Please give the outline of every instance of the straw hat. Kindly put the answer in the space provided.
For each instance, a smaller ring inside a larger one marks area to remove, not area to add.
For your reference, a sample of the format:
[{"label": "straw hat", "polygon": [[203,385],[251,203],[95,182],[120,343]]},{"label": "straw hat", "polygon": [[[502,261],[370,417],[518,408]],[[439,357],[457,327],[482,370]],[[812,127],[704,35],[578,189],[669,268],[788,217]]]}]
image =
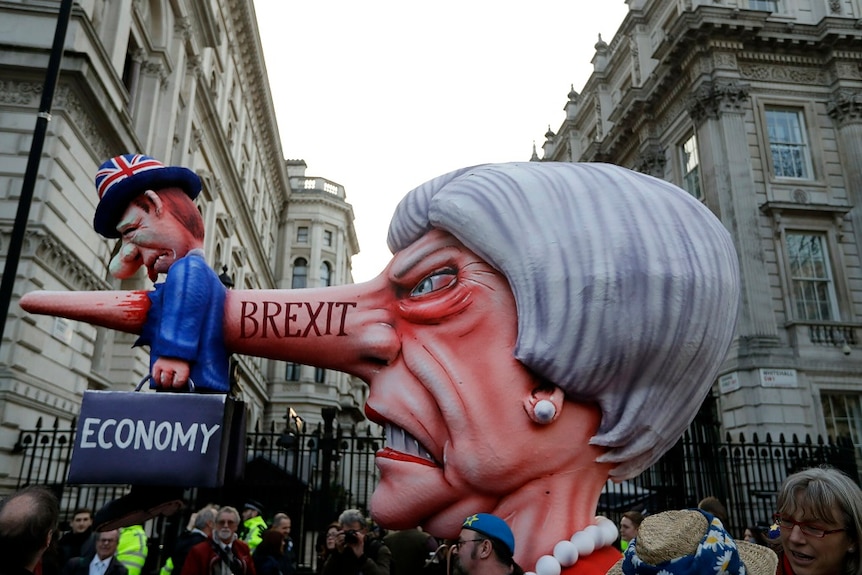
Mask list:
[{"label": "straw hat", "polygon": [[673,575],[697,575],[709,573],[726,573],[730,575],[775,575],[778,559],[770,548],[741,541],[735,541],[714,516],[701,510],[673,510],[646,517],[640,525],[638,536],[631,542],[623,558],[608,571],[608,575],[656,575],[661,572]]}]

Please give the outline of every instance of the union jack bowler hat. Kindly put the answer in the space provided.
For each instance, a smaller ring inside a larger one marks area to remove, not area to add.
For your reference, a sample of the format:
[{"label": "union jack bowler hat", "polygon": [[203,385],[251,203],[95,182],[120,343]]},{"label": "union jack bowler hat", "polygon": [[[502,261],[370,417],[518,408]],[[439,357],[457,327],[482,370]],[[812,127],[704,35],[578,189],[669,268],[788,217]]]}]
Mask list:
[{"label": "union jack bowler hat", "polygon": [[117,231],[116,226],[132,199],[148,190],[157,191],[161,189],[177,187],[182,189],[192,199],[196,198],[203,187],[199,176],[187,168],[175,166],[167,167],[157,160],[143,154],[124,154],[105,161],[99,168],[95,177],[95,185],[100,199],[94,217],[94,229],[105,238],[118,238],[122,235]]}]

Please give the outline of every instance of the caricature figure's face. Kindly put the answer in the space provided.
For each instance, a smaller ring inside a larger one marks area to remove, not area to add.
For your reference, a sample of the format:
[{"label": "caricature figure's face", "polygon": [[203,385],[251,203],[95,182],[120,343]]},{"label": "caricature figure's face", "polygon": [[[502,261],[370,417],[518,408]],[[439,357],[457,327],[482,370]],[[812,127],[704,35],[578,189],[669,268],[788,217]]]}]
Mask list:
[{"label": "caricature figure's face", "polygon": [[126,209],[117,225],[117,230],[121,235],[121,244],[119,252],[110,263],[110,271],[113,276],[122,279],[130,277],[142,266],[146,268],[149,279],[155,281],[160,273],[165,273],[177,259],[183,257],[192,249],[199,247],[199,243],[182,224],[179,220],[166,210],[156,194],[148,191],[145,195],[147,202],[132,202]]},{"label": "caricature figure's face", "polygon": [[363,374],[371,387],[365,410],[369,418],[387,427],[387,448],[376,458],[382,477],[370,503],[376,521],[395,528],[421,525],[434,534],[447,531],[477,509],[492,509],[499,499],[536,478],[570,468],[578,450],[559,449],[560,441],[585,442],[597,426],[597,418],[584,417],[583,430],[560,426],[538,426],[525,414],[524,401],[542,382],[512,355],[517,335],[517,307],[506,278],[450,234],[434,229],[399,253],[374,283],[384,281],[389,285],[382,289],[392,316],[386,320],[398,335],[387,343],[401,348],[388,350],[387,363]]}]

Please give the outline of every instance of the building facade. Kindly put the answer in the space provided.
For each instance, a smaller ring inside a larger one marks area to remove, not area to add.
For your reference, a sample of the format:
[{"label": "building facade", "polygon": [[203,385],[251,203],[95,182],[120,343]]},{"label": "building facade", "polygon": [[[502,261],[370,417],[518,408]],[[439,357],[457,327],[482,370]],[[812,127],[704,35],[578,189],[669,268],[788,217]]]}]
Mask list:
[{"label": "building facade", "polygon": [[[322,287],[352,283],[350,258],[359,252],[358,241],[352,224],[354,215],[351,205],[347,203],[343,186],[323,178],[306,176],[306,164],[301,160],[288,160],[287,167],[292,193],[285,214],[285,223],[282,227],[281,245],[292,246],[280,254],[277,264],[285,272],[280,275],[284,280],[278,288],[295,289]],[[272,361],[272,369],[268,376],[271,390],[270,397],[274,414],[287,414],[291,407],[304,418],[305,425],[314,427],[323,423],[322,410],[326,408],[336,410],[338,423],[348,426],[366,422],[363,412],[363,406],[368,393],[368,386],[359,379],[340,372],[295,363]]]},{"label": "building facade", "polygon": [[[76,321],[27,314],[18,307],[19,296],[34,290],[150,289],[152,283],[142,274],[121,283],[109,275],[107,265],[118,246],[95,233],[91,222],[98,199],[93,181],[97,168],[107,157],[139,151],[169,164],[186,166],[201,175],[204,188],[197,200],[206,228],[205,250],[209,262],[226,284],[249,290],[290,286],[301,272],[300,253],[307,260],[305,270],[328,268],[328,283],[352,283],[350,257],[358,252],[352,210],[341,187],[321,179],[307,178],[296,162],[285,162],[251,0],[227,0],[82,0],[74,2],[57,86],[0,354],[0,490],[16,483],[16,456],[13,448],[20,429],[33,428],[37,421],[69,423],[77,414],[85,389],[132,390],[148,371],[147,351],[132,347],[136,337]],[[55,0],[3,2],[0,13],[4,31],[0,47],[0,243],[7,247],[16,213],[60,3]],[[240,396],[247,404],[249,424],[282,424],[291,408],[302,419],[319,420],[321,406],[360,405],[363,385],[341,374],[324,374],[325,385],[300,386],[299,380],[287,384],[285,363],[236,355],[234,371]],[[309,235],[307,246],[295,237],[304,226]],[[355,409],[338,417],[352,423],[356,418]],[[7,249],[1,249],[0,258],[5,264]],[[354,391],[357,398],[342,397]]]},{"label": "building facade", "polygon": [[601,161],[625,166],[675,183],[706,204],[730,229],[739,255],[743,294],[736,338],[713,390],[724,432],[784,435],[848,435],[862,448],[862,347],[859,340],[862,315],[862,60],[862,3],[855,0],[626,0],[630,11],[610,44],[599,38],[593,60],[594,71],[580,93],[572,89],[565,106],[566,118],[557,131],[548,130],[542,161]]}]

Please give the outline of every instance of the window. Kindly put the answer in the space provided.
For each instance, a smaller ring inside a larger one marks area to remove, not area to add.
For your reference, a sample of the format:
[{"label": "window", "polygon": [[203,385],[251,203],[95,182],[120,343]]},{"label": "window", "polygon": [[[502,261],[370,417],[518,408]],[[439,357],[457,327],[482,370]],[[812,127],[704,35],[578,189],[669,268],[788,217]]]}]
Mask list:
[{"label": "window", "polygon": [[291,287],[292,289],[307,288],[307,280],[308,274],[307,261],[303,258],[297,258],[294,263],[293,270],[293,275]]},{"label": "window", "polygon": [[286,364],[286,368],[285,379],[289,381],[298,381],[300,377],[300,364],[290,362]]},{"label": "window", "polygon": [[778,0],[749,0],[749,8],[755,10],[767,11],[774,12],[778,11]]},{"label": "window", "polygon": [[331,286],[331,270],[330,265],[326,262],[322,262],[320,269],[320,283],[322,287]]},{"label": "window", "polygon": [[774,108],[765,111],[772,162],[773,174],[777,177],[787,178],[808,179],[812,177],[812,169],[810,152],[804,128],[804,118],[801,111],[790,109],[782,109]]},{"label": "window", "polygon": [[323,235],[323,236],[324,245],[331,248],[333,240],[333,235],[332,231],[328,230],[324,230]]},{"label": "window", "polygon": [[138,89],[137,89],[141,71],[141,64],[142,54],[133,37],[129,36],[122,77],[122,81],[129,95],[127,111],[132,112],[136,102]]},{"label": "window", "polygon": [[322,368],[316,367],[315,370],[315,375],[314,377],[315,383],[323,383],[325,382],[325,378],[326,370]]},{"label": "window", "polygon": [[857,459],[862,453],[862,397],[858,394],[820,393],[821,404],[827,435],[834,439],[840,437],[849,437],[857,451]]},{"label": "window", "polygon": [[309,228],[306,226],[299,226],[297,229],[297,243],[308,243],[309,233]]},{"label": "window", "polygon": [[829,258],[826,249],[825,235],[821,234],[792,233],[788,232],[786,237],[792,293],[795,305],[796,319],[803,320],[828,321],[837,319],[837,308]]},{"label": "window", "polygon": [[699,159],[696,139],[693,133],[683,144],[680,148],[682,170],[683,174],[683,188],[693,196],[699,200],[703,199],[700,180],[699,165]]}]

